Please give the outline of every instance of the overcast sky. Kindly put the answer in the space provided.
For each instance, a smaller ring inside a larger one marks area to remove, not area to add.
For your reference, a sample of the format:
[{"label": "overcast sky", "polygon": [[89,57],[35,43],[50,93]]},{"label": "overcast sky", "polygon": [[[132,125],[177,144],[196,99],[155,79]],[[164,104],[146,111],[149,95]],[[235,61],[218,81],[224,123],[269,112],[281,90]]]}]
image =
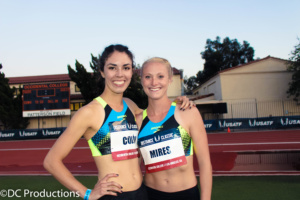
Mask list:
[{"label": "overcast sky", "polygon": [[203,69],[204,61],[201,57],[200,53],[205,50],[206,39],[215,40],[216,36],[220,36],[222,40],[226,37],[238,40],[241,44],[245,39],[255,50],[255,58],[263,58],[269,55],[287,60],[298,41],[296,37],[300,37],[300,0],[250,0],[246,1],[240,0],[128,0],[28,0],[0,0],[0,62],[3,66],[2,72],[8,77],[56,74],[68,74],[67,65],[74,67],[76,59],[85,66],[86,70],[91,71],[89,64],[92,54],[96,56],[102,53],[105,46],[118,43],[126,45],[131,49],[135,56],[136,63],[141,64],[147,59],[154,56],[164,57],[169,60],[172,66],[184,70],[184,75],[190,77]]}]

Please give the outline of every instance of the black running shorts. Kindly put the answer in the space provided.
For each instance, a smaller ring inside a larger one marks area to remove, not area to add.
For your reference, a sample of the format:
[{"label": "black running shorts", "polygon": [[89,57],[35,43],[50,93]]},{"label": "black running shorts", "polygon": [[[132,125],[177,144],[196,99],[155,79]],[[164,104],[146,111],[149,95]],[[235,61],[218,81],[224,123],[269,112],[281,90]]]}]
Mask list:
[{"label": "black running shorts", "polygon": [[147,191],[149,200],[200,200],[200,195],[199,190],[197,184],[196,186],[186,190],[175,192],[170,192],[172,193],[166,192],[164,192],[150,188],[146,186]]},{"label": "black running shorts", "polygon": [[125,192],[121,193],[118,193],[118,196],[105,195],[98,200],[148,200],[148,197],[146,188],[144,184],[142,184],[140,188],[134,191]]}]

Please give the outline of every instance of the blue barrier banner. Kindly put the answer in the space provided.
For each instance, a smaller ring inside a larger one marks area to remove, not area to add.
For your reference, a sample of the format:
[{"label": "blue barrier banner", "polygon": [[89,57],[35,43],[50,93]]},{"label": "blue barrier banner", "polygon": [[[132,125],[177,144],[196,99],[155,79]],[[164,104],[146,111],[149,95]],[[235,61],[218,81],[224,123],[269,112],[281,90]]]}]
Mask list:
[{"label": "blue barrier banner", "polygon": [[8,130],[0,131],[0,140],[16,140],[35,139],[54,138],[58,138],[63,132],[66,129],[64,128],[49,128],[47,129],[32,129],[14,130]]},{"label": "blue barrier banner", "polygon": [[217,130],[217,126],[218,128],[217,124],[217,120],[204,120],[204,125],[206,130],[209,131],[213,131]]},{"label": "blue barrier banner", "polygon": [[[214,131],[223,130],[228,128],[233,129],[275,129],[296,128],[300,128],[300,116],[288,116],[286,117],[277,117],[255,118],[242,118],[228,119],[208,120],[204,120],[204,124],[207,131]],[[35,139],[54,138],[58,138],[63,132],[67,128],[63,127],[61,128],[34,129],[14,130],[6,130],[0,131],[0,141],[9,140],[14,140]]]},{"label": "blue barrier banner", "polygon": [[300,127],[300,116],[293,116],[291,117],[281,117],[276,120],[280,121],[278,123],[278,125],[279,123],[282,128],[289,127]]},{"label": "blue barrier banner", "polygon": [[204,120],[204,124],[207,131],[223,130],[228,128],[235,129],[249,129],[253,128],[258,129],[272,129],[293,128],[300,128],[300,116],[289,116],[287,117],[276,117],[254,118],[238,118],[230,119],[208,120]]}]

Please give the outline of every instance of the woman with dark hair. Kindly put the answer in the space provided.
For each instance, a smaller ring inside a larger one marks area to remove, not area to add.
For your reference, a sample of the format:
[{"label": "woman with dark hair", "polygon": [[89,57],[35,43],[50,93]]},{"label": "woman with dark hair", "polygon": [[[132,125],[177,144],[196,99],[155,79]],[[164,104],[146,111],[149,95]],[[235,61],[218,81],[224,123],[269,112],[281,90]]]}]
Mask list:
[{"label": "woman with dark hair", "polygon": [[[170,63],[165,59],[156,57],[148,60],[142,65],[142,76],[141,80],[144,91],[148,97],[148,105],[147,109],[137,116],[137,122],[140,128],[138,139],[138,144],[145,164],[146,172],[144,180],[148,194],[149,200],[201,200],[211,200],[212,178],[212,171],[206,132],[202,118],[197,108],[188,109],[186,112],[180,112],[180,107],[170,100],[167,95],[168,87],[172,80],[172,69]],[[199,166],[199,174],[201,193],[200,195],[193,166],[193,156],[194,150]]]},{"label": "woman with dark hair", "polygon": [[[100,63],[100,71],[101,75],[105,80],[105,87],[103,93],[88,104],[80,109],[76,113],[72,118],[67,128],[64,132],[58,139],[47,155],[44,161],[44,167],[61,183],[70,190],[78,192],[82,198],[92,200],[100,198],[104,200],[109,199],[120,199],[124,200],[143,199],[147,200],[146,190],[142,183],[143,178],[138,160],[138,149],[137,144],[138,128],[135,121],[135,115],[141,112],[137,105],[128,98],[123,98],[123,94],[129,85],[132,77],[134,65],[133,59],[133,55],[126,46],[120,45],[111,45],[106,47],[101,57]],[[89,189],[77,180],[66,167],[63,163],[63,159],[68,155],[77,142],[83,136],[87,140],[96,164],[98,171],[98,181],[93,189]],[[186,98],[185,103],[181,104],[185,107],[189,105]]]}]

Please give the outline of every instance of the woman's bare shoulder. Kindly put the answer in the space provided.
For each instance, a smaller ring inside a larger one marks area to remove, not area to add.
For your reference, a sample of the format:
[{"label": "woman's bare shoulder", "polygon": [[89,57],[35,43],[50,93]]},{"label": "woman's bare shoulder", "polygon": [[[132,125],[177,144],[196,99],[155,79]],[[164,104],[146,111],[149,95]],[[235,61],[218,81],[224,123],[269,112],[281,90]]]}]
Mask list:
[{"label": "woman's bare shoulder", "polygon": [[195,117],[199,117],[200,115],[200,113],[198,109],[196,108],[198,107],[194,107],[194,106],[190,108],[183,110],[180,109],[180,105],[177,105],[176,108],[175,114],[179,115],[179,116],[183,117],[187,120],[193,119]]},{"label": "woman's bare shoulder", "polygon": [[79,115],[89,115],[95,113],[95,111],[99,110],[102,107],[100,103],[93,101],[89,103],[80,108],[76,113],[77,115],[81,114]]},{"label": "woman's bare shoulder", "polygon": [[104,110],[101,104],[95,101],[92,101],[78,110],[72,118],[71,122],[72,121],[83,123],[90,127],[90,126],[94,126],[94,122],[95,123],[102,119],[104,116]]}]

